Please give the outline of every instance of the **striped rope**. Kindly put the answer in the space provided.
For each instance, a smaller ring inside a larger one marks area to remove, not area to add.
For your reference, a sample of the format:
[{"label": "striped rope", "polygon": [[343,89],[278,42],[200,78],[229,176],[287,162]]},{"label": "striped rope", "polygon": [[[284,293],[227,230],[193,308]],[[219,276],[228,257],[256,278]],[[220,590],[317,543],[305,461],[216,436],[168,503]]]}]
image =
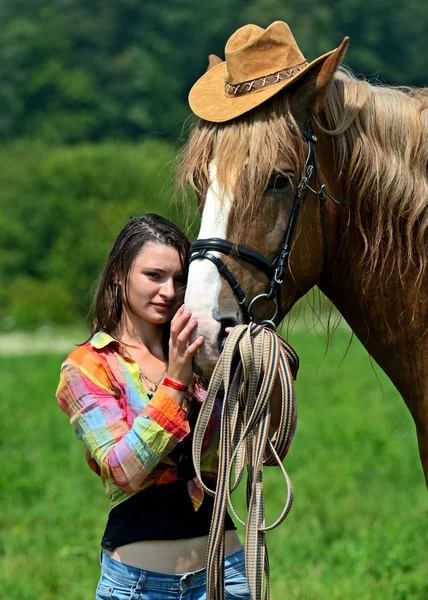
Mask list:
[{"label": "striped rope", "polygon": [[[252,600],[270,599],[268,556],[265,539],[265,532],[279,525],[287,515],[293,502],[293,487],[280,459],[286,449],[293,419],[294,381],[298,368],[298,355],[276,332],[257,324],[237,325],[228,336],[222,353],[211,378],[206,399],[201,408],[193,436],[193,458],[196,474],[205,493],[215,496],[213,512],[207,550],[207,573],[206,592],[208,600],[224,600],[224,521],[228,503],[235,518],[246,527],[246,573]],[[202,443],[218,393],[223,386],[224,394],[220,431],[218,476],[215,493],[203,484],[201,477],[201,459]],[[287,486],[287,498],[280,515],[273,524],[266,526],[263,491],[263,465],[279,465]],[[278,375],[280,380],[282,395],[282,403],[280,424],[273,438],[269,436],[271,411],[270,399]],[[247,470],[247,522],[241,520],[232,504],[231,495],[241,481],[245,466]],[[234,469],[234,481],[231,485],[233,465]]]}]

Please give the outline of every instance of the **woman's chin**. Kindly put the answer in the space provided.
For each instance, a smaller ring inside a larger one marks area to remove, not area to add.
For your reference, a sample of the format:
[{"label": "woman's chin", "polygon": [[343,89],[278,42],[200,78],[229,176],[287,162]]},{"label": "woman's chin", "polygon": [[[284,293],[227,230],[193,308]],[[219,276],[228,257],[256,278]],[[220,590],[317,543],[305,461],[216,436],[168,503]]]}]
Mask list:
[{"label": "woman's chin", "polygon": [[162,325],[170,321],[172,317],[170,314],[161,313],[153,309],[148,310],[135,315],[140,320],[149,324],[156,325]]},{"label": "woman's chin", "polygon": [[164,324],[168,322],[172,319],[173,313],[171,310],[166,312],[164,311],[159,311],[155,309],[151,311],[150,320],[155,324]]}]

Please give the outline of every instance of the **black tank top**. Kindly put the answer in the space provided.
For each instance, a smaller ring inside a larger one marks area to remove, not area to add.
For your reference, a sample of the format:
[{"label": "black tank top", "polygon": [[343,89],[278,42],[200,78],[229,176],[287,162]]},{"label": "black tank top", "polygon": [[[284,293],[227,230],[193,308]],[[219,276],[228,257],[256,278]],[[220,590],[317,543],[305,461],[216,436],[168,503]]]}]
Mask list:
[{"label": "black tank top", "polygon": [[[195,476],[191,452],[193,431],[198,414],[192,414],[189,420],[191,432],[185,439],[176,446],[169,456],[177,465],[178,481],[160,485],[155,484],[135,494],[112,509],[109,514],[106,527],[101,544],[106,550],[113,551],[116,547],[134,542],[146,540],[168,540],[198,537],[208,535],[210,528],[214,501],[214,497],[205,493],[203,501],[199,509],[195,511],[187,489],[187,481]],[[225,530],[237,530],[230,516],[226,512],[225,523]],[[204,484],[211,489],[215,489],[215,482],[203,477]]]},{"label": "black tank top", "polygon": [[[214,498],[206,493],[198,511],[195,511],[184,480],[179,480],[168,484],[153,485],[135,494],[111,510],[101,544],[106,550],[113,551],[116,547],[134,542],[145,540],[170,540],[204,536],[209,534],[210,529]],[[236,528],[229,514],[225,516],[225,530],[235,530]],[[213,482],[204,481],[205,484],[213,488]]]}]

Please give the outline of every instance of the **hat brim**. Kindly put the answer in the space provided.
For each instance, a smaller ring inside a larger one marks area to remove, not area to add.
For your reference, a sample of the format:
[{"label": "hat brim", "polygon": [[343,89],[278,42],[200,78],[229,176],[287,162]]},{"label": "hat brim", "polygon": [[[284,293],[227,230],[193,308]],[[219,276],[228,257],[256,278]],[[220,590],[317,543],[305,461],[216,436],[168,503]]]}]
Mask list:
[{"label": "hat brim", "polygon": [[295,75],[283,82],[275,84],[268,88],[255,91],[245,95],[232,97],[226,95],[224,89],[227,70],[226,62],[222,62],[205,73],[191,88],[188,99],[190,107],[195,115],[205,120],[218,123],[231,120],[251,110],[264,102],[286,87],[290,86],[322,61],[336,51],[332,50],[316,59]]}]

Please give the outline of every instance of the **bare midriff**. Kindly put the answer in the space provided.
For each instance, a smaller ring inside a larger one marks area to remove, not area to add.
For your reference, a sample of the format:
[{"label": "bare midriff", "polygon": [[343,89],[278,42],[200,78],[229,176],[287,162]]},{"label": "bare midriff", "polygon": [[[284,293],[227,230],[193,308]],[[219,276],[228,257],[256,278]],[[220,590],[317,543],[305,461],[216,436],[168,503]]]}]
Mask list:
[{"label": "bare midriff", "polygon": [[[117,548],[113,551],[107,551],[110,556],[116,560],[145,570],[168,573],[181,574],[205,568],[208,536],[202,536],[194,538],[175,540],[155,540],[134,542]],[[225,556],[240,549],[242,545],[235,531],[225,531]]]}]

